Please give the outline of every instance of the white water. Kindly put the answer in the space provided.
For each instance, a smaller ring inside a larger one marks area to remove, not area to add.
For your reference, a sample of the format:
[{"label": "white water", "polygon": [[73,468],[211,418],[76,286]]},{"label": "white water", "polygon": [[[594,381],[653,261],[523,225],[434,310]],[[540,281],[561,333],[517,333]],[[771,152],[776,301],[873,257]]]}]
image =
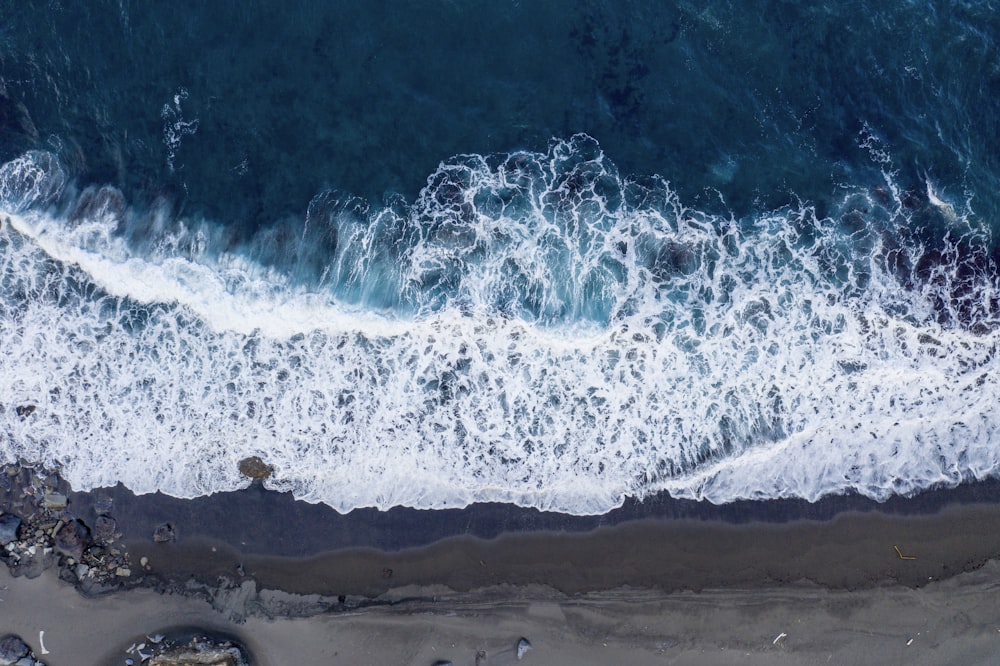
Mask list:
[{"label": "white water", "polygon": [[[243,487],[237,461],[257,454],[277,468],[269,486],[346,511],[359,506],[456,507],[479,501],[500,501],[579,514],[597,513],[657,491],[721,503],[743,498],[807,497],[853,490],[874,498],[994,475],[1000,470],[997,341],[990,305],[997,294],[992,269],[979,276],[962,312],[983,327],[957,322],[955,287],[963,250],[943,259],[932,280],[906,286],[886,268],[889,255],[916,263],[923,250],[899,229],[909,221],[894,192],[883,234],[845,233],[843,221],[817,220],[808,207],[777,211],[741,224],[684,208],[663,184],[666,199],[655,205],[601,211],[600,245],[607,254],[626,241],[621,278],[606,285],[608,321],[536,320],[496,308],[497,272],[464,262],[467,279],[452,299],[405,316],[345,305],[335,290],[297,288],[289,278],[238,256],[213,253],[206,237],[184,252],[167,251],[167,233],[155,250],[133,250],[114,233],[122,220],[106,210],[82,218],[42,211],[66,179],[37,153],[0,169],[0,197],[8,208],[0,243],[0,461],[27,460],[57,467],[80,490],[122,482],[133,490],[188,497]],[[542,283],[561,278],[531,255],[526,232],[517,245],[487,251],[517,254]],[[404,257],[417,272],[436,251],[424,235]],[[484,218],[495,227],[526,222],[499,215]],[[902,238],[896,256],[884,244]],[[26,418],[15,407],[36,406]],[[577,226],[590,219],[573,212]]]}]

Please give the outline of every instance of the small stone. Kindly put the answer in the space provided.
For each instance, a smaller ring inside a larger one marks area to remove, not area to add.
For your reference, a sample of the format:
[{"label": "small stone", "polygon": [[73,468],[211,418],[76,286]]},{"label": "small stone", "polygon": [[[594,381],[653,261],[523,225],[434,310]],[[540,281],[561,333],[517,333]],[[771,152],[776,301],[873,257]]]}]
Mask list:
[{"label": "small stone", "polygon": [[17,663],[20,659],[29,655],[29,649],[26,643],[18,636],[10,634],[0,638],[0,665],[9,666]]},{"label": "small stone", "polygon": [[36,406],[32,404],[17,406],[15,410],[17,416],[21,418],[25,418],[29,416],[36,410]]},{"label": "small stone", "polygon": [[149,558],[144,556],[140,558],[140,565],[144,568],[146,568],[149,562]]},{"label": "small stone", "polygon": [[76,567],[75,572],[78,579],[84,578],[88,573],[90,569],[88,565],[80,563]]},{"label": "small stone", "polygon": [[0,545],[6,545],[13,541],[17,541],[17,533],[21,523],[21,519],[14,515],[5,513],[0,515]]},{"label": "small stone", "polygon": [[168,522],[169,523],[164,523],[156,527],[153,534],[153,538],[154,542],[161,543],[173,541],[177,538],[172,524]]},{"label": "small stone", "polygon": [[44,503],[47,508],[54,509],[61,509],[66,508],[68,501],[66,496],[60,493],[46,493],[44,496]]},{"label": "small stone", "polygon": [[114,536],[117,524],[115,519],[106,515],[99,515],[94,523],[94,531],[97,538],[107,541],[112,539]]},{"label": "small stone", "polygon": [[240,473],[252,479],[261,480],[270,477],[274,470],[273,466],[267,464],[259,456],[252,456],[239,461],[239,468]]},{"label": "small stone", "polygon": [[117,567],[115,571],[115,575],[119,577],[131,577],[131,572],[129,568],[121,567]]},{"label": "small stone", "polygon": [[518,641],[516,649],[516,656],[519,661],[524,657],[525,653],[533,648],[532,644],[526,638],[522,637]]}]

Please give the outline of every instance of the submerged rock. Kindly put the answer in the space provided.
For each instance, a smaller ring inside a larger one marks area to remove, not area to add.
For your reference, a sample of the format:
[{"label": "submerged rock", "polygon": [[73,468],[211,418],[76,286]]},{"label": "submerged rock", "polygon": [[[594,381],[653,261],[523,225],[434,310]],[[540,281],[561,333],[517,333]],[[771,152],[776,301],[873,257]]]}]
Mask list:
[{"label": "submerged rock", "polygon": [[266,463],[258,456],[252,456],[239,461],[239,470],[241,474],[255,480],[262,480],[271,476],[274,470],[273,466]]},{"label": "submerged rock", "polygon": [[17,541],[17,533],[22,521],[20,518],[12,514],[0,514],[0,546],[4,546],[13,541]]}]

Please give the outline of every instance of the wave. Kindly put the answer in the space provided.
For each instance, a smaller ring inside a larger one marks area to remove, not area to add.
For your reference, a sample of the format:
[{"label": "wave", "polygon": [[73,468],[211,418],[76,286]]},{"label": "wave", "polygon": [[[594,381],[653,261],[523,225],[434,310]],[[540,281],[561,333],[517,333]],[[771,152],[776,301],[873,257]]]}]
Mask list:
[{"label": "wave", "polygon": [[592,138],[553,140],[547,152],[458,156],[439,165],[414,203],[393,199],[380,208],[332,191],[318,194],[300,224],[278,223],[244,246],[228,250],[224,230],[208,223],[170,219],[160,211],[134,211],[111,186],[75,191],[56,157],[32,152],[0,167],[0,199],[6,212],[0,235],[0,433],[0,458],[55,466],[81,490],[122,482],[133,490],[189,497],[246,486],[237,461],[256,454],[276,467],[268,486],[347,512],[357,506],[443,508],[493,500],[576,514],[595,514],[656,492],[714,502],[855,492],[877,499],[997,475],[998,324],[998,281],[989,232],[978,227],[969,205],[951,201],[928,179],[926,192],[903,192],[887,169],[878,185],[846,187],[838,210],[821,217],[805,202],[740,220],[686,207],[662,177],[622,177]]}]

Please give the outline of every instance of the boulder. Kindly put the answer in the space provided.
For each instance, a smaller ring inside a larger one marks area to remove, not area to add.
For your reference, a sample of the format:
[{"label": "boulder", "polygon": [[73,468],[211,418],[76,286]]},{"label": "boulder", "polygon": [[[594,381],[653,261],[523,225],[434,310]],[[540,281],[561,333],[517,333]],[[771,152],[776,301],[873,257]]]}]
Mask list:
[{"label": "boulder", "polygon": [[255,480],[262,480],[270,477],[274,470],[273,466],[267,464],[259,456],[252,456],[239,461],[239,470],[241,474]]},{"label": "boulder", "polygon": [[55,535],[54,541],[54,545],[57,551],[68,557],[72,557],[78,561],[82,558],[84,551],[90,543],[90,533],[88,528],[79,520],[71,520],[61,527]]}]

